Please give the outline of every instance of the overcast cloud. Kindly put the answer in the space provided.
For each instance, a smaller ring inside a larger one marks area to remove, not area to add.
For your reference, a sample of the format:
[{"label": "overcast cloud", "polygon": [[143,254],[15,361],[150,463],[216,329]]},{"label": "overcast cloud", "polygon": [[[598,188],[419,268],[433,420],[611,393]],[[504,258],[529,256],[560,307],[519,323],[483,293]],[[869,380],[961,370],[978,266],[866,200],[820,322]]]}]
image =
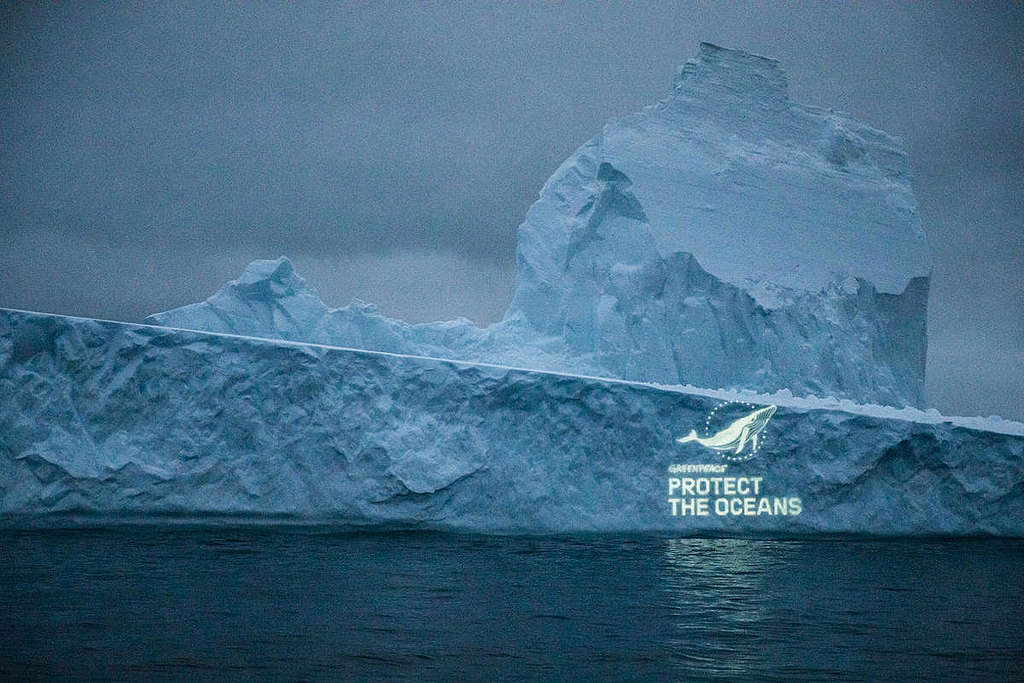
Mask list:
[{"label": "overcast cloud", "polygon": [[609,118],[634,111],[666,94],[674,71],[705,40],[778,58],[787,70],[794,100],[847,111],[906,140],[914,173],[914,185],[935,261],[930,304],[929,403],[946,413],[1024,415],[1024,4],[1004,3],[951,6],[920,3],[696,4],[226,4],[207,3],[5,4],[0,9],[0,239],[0,306],[127,320],[204,298],[254,259],[287,254],[332,306],[358,298],[378,303],[390,315],[418,321],[465,315],[483,324],[501,317],[513,287],[515,229],[551,172]]}]

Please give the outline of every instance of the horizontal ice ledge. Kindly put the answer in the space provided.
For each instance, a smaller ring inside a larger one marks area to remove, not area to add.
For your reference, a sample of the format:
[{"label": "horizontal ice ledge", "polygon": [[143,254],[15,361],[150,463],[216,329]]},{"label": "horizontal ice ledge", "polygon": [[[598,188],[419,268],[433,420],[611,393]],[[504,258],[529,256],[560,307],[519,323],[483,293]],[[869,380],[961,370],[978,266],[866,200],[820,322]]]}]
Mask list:
[{"label": "horizontal ice ledge", "polygon": [[[7,523],[82,515],[99,518],[287,518],[303,522],[423,527],[502,532],[631,531],[892,535],[977,534],[1024,536],[1024,424],[991,418],[945,418],[936,412],[857,405],[849,402],[672,387],[446,360],[7,310],[0,310],[0,518]],[[667,500],[671,464],[721,462],[720,457],[675,442],[724,399],[775,404],[770,443],[752,461],[728,464],[729,476],[761,476],[770,495],[798,496],[803,503],[800,515],[672,517]]]}]

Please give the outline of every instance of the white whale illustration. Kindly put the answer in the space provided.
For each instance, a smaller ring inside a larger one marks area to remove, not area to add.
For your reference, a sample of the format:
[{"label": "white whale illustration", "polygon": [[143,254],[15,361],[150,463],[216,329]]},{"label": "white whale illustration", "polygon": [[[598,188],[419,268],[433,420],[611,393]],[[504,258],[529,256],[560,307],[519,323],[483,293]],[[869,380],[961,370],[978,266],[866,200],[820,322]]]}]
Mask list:
[{"label": "white whale illustration", "polygon": [[776,406],[772,405],[757,410],[732,422],[731,424],[715,434],[705,438],[698,437],[695,430],[691,430],[687,436],[676,439],[680,444],[695,441],[705,447],[718,451],[732,451],[736,454],[741,454],[749,442],[753,450],[757,449],[759,435],[777,410]]}]

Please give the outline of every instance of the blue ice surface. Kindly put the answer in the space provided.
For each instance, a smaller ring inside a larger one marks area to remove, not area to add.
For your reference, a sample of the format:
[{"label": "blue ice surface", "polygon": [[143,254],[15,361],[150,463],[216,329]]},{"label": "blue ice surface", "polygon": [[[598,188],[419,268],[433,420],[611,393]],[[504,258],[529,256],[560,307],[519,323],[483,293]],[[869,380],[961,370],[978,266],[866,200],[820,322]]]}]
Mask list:
[{"label": "blue ice surface", "polygon": [[[0,332],[0,511],[6,520],[43,515],[129,518],[164,516],[317,522],[501,532],[640,531],[743,534],[1024,535],[1024,424],[953,418],[925,411],[771,395],[719,392],[282,341],[1,310]],[[721,411],[765,405],[777,405],[755,452],[722,453],[676,439],[704,426]],[[683,478],[706,479],[686,496],[710,498],[708,515],[672,514],[671,498],[681,496]],[[727,490],[724,478],[747,478],[746,488]],[[718,498],[743,499],[732,503],[719,515]]]}]

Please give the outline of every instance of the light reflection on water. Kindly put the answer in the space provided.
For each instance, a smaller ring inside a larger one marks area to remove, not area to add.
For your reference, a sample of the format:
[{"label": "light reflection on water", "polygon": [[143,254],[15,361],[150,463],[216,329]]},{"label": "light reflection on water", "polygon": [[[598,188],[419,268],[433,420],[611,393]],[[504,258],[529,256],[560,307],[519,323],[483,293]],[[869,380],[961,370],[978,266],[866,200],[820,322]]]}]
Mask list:
[{"label": "light reflection on water", "polygon": [[773,591],[766,591],[763,581],[773,561],[766,543],[737,539],[667,539],[665,553],[667,570],[664,574],[664,588],[673,618],[672,632],[667,641],[667,650],[681,659],[687,672],[731,676],[750,674],[763,655],[764,631],[772,612],[768,604]]},{"label": "light reflection on water", "polygon": [[0,532],[0,676],[231,678],[300,677],[601,679],[679,680],[689,678],[823,679],[1018,678],[1024,668],[1024,543],[1018,541],[677,539],[654,537],[499,537],[414,533],[343,533],[289,529],[138,528],[98,530]]}]

